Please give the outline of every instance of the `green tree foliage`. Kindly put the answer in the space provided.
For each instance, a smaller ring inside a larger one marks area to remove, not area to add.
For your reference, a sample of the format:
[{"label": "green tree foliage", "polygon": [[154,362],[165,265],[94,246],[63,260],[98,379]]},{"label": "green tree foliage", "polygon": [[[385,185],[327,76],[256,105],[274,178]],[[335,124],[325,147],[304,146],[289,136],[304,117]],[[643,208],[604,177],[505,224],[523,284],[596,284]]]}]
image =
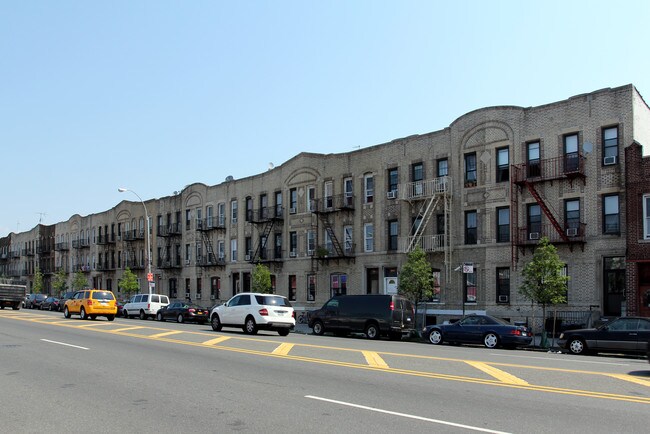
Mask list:
[{"label": "green tree foliage", "polygon": [[55,291],[55,294],[62,295],[66,292],[67,288],[67,279],[66,274],[63,270],[59,270],[53,277],[52,286]]},{"label": "green tree foliage", "polygon": [[416,303],[423,300],[428,299],[433,296],[434,282],[431,267],[427,260],[424,252],[419,246],[408,254],[407,261],[402,268],[399,276],[398,293]]},{"label": "green tree foliage", "polygon": [[43,288],[43,275],[39,268],[36,268],[36,269],[33,282],[32,291],[34,294],[39,294],[42,292]]},{"label": "green tree foliage", "polygon": [[252,277],[252,288],[253,292],[266,293],[272,293],[271,277],[270,271],[268,267],[262,264],[257,264],[253,270]]},{"label": "green tree foliage", "polygon": [[81,290],[88,287],[88,281],[87,279],[81,271],[77,271],[74,276],[71,285],[72,289],[76,291]]},{"label": "green tree foliage", "polygon": [[546,310],[547,306],[553,306],[566,302],[567,287],[568,277],[561,274],[565,264],[561,261],[557,253],[557,249],[549,241],[547,237],[543,237],[535,250],[532,260],[526,264],[522,272],[523,279],[521,287],[519,289],[519,293],[533,302],[542,306],[543,321],[546,317]]},{"label": "green tree foliage", "polygon": [[139,292],[139,284],[137,280],[137,276],[127,267],[125,270],[121,280],[119,282],[119,287],[124,295],[128,298],[133,294]]}]

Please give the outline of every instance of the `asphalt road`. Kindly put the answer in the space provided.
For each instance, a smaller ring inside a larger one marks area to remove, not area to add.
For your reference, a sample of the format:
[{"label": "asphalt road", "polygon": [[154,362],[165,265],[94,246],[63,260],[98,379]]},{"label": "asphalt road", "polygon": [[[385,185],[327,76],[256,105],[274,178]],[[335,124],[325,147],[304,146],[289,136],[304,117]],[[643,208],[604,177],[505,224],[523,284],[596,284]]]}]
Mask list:
[{"label": "asphalt road", "polygon": [[647,420],[650,413],[650,366],[645,358],[623,357],[578,357],[564,354],[431,345],[417,342],[371,341],[359,338],[341,338],[293,333],[286,337],[265,331],[252,338],[233,328],[216,333],[207,326],[121,319],[89,321],[63,318],[61,313],[0,310],[0,432],[107,432],[170,433],[183,432],[326,433],[495,432],[530,433],[541,432],[647,432]]}]

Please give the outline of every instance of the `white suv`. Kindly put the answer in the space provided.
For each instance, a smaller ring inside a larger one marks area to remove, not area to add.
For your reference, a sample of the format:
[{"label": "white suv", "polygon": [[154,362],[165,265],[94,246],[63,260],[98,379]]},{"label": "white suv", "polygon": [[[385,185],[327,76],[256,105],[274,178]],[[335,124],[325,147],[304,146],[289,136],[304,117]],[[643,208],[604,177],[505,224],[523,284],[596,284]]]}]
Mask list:
[{"label": "white suv", "polygon": [[246,334],[256,334],[258,330],[266,330],[277,331],[279,335],[286,336],[295,325],[294,309],[286,297],[273,294],[251,293],[239,293],[222,305],[213,308],[210,314],[210,319],[213,330],[220,331],[222,327],[233,327],[242,328]]},{"label": "white suv", "polygon": [[137,316],[142,320],[152,317],[155,317],[159,309],[169,304],[169,300],[168,296],[159,294],[138,294],[140,295],[135,295],[122,307],[122,314],[124,318],[127,318]]}]

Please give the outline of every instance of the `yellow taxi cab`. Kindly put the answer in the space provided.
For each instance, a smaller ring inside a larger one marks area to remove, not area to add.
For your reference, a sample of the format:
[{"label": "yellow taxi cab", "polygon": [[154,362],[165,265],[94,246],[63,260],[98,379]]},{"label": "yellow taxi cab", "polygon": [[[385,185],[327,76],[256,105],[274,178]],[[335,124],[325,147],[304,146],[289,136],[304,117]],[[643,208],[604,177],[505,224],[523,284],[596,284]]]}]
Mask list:
[{"label": "yellow taxi cab", "polygon": [[64,309],[64,317],[69,318],[74,314],[78,314],[82,320],[89,319],[95,319],[99,316],[105,316],[109,321],[113,321],[117,313],[117,306],[116,299],[112,291],[93,289],[88,289],[75,292],[73,296],[65,302]]}]

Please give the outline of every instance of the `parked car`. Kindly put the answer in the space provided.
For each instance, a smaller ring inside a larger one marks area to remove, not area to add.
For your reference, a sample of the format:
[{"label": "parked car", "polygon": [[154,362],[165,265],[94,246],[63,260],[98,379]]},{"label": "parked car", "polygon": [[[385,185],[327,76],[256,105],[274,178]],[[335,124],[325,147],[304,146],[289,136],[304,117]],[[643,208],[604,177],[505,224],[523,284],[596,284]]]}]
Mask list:
[{"label": "parked car", "polygon": [[38,309],[40,305],[48,296],[45,294],[30,294],[26,301],[25,306],[25,308],[36,309]]},{"label": "parked car", "polygon": [[117,307],[117,316],[120,317],[124,316],[123,308],[126,303],[128,303],[129,300],[123,299],[118,299],[116,303]]},{"label": "parked car", "polygon": [[256,334],[258,330],[266,330],[277,331],[279,335],[286,336],[295,325],[294,309],[286,297],[272,294],[250,293],[239,293],[225,303],[212,309],[210,319],[213,330],[219,331],[224,327],[233,327],[242,328],[246,334]]},{"label": "parked car", "polygon": [[308,324],[314,334],[319,335],[329,332],[343,336],[353,332],[364,333],[370,339],[378,339],[382,336],[387,336],[392,339],[399,339],[405,334],[410,334],[414,329],[415,320],[413,304],[406,298],[396,295],[337,295],[328,300],[319,310],[311,311],[309,315]]},{"label": "parked car", "polygon": [[169,305],[162,307],[157,313],[155,318],[159,321],[165,321],[169,319],[175,319],[178,323],[187,322],[196,322],[199,324],[203,324],[208,321],[209,315],[209,310],[198,305],[182,301],[172,301]]},{"label": "parked car", "polygon": [[596,328],[569,330],[564,332],[559,336],[558,346],[568,350],[574,354],[583,354],[591,352],[599,352],[638,353],[643,354],[647,352],[647,343],[650,339],[650,318],[644,317],[622,317]]},{"label": "parked car", "polygon": [[41,310],[58,311],[59,309],[59,299],[55,297],[50,296],[45,299],[39,306],[40,311]]},{"label": "parked car", "polygon": [[67,300],[64,307],[64,318],[70,318],[72,314],[78,314],[82,320],[90,318],[94,320],[99,316],[105,316],[109,321],[113,321],[117,312],[116,299],[114,295],[111,291],[105,290],[90,289],[86,290],[77,291],[72,298]]},{"label": "parked car", "polygon": [[473,314],[464,317],[458,321],[451,323],[431,325],[426,327],[423,332],[423,336],[432,344],[437,345],[447,342],[453,344],[465,343],[470,344],[482,344],[488,348],[495,348],[499,346],[512,347],[529,345],[532,340],[532,334],[526,326],[513,325],[502,319],[486,315],[477,315]]},{"label": "parked car", "polygon": [[66,301],[71,298],[73,297],[76,292],[77,291],[68,291],[70,292],[65,292],[63,296],[59,298],[59,311],[63,311],[64,306]]},{"label": "parked car", "polygon": [[122,307],[122,316],[126,318],[137,316],[142,320],[149,318],[154,318],[159,310],[170,303],[168,296],[160,294],[139,294],[134,296]]}]

